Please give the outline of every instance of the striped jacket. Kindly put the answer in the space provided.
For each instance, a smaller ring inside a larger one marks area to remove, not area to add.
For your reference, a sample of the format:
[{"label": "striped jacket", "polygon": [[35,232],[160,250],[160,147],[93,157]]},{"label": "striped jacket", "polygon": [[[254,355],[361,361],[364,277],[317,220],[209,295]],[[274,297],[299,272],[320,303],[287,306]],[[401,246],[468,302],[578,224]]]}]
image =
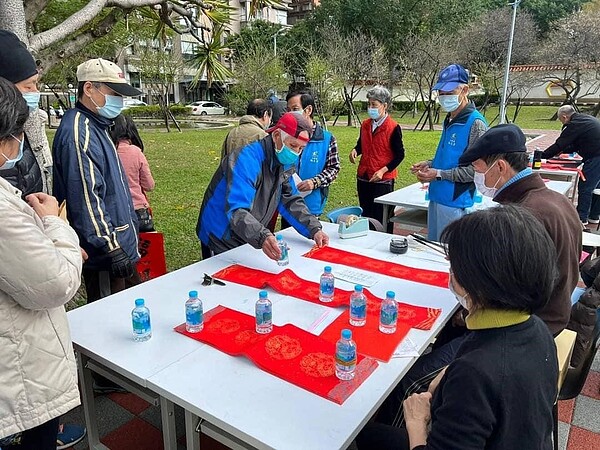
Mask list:
[{"label": "striped jacket", "polygon": [[53,192],[59,202],[66,200],[68,218],[71,225],[77,232],[82,247],[89,255],[85,268],[99,270],[108,270],[110,263],[107,253],[121,247],[135,263],[139,258],[137,222],[126,178],[121,167],[117,152],[108,132],[111,121],[93,113],[78,102],[76,107],[66,112],[57,131],[53,143]]}]

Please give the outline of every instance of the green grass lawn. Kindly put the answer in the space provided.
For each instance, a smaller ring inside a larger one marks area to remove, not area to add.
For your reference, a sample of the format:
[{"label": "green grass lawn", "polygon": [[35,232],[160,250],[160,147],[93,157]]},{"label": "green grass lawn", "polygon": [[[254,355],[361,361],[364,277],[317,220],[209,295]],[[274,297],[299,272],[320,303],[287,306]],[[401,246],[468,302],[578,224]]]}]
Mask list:
[{"label": "green grass lawn", "polygon": [[[150,166],[156,181],[156,189],[148,195],[154,212],[157,229],[164,233],[168,269],[174,270],[198,261],[200,257],[200,248],[195,231],[198,214],[203,195],[218,164],[221,145],[228,129],[167,132],[157,130],[141,130]],[[355,144],[359,129],[340,126],[329,128],[338,140],[342,168],[338,178],[331,187],[326,212],[339,207],[358,204],[355,180],[356,166],[349,162],[348,155]],[[440,135],[440,131],[414,131],[406,126],[402,133],[407,156],[399,168],[396,189],[417,181],[408,169],[413,162],[432,158]],[[526,107],[521,113],[518,123],[525,128],[547,128],[558,129],[558,123],[547,121],[554,111],[555,107]],[[401,118],[394,114],[397,120],[404,124],[416,123],[419,116],[412,118],[410,113]],[[492,119],[496,112],[490,108],[487,116]],[[48,134],[51,140],[54,133],[51,129]]]}]

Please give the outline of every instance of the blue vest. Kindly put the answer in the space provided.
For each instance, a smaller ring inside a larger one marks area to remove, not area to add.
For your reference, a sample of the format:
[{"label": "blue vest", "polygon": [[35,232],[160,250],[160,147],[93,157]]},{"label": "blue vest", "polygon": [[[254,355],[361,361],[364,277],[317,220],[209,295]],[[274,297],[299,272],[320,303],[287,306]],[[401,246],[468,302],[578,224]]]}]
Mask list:
[{"label": "blue vest", "polygon": [[[300,157],[297,169],[299,177],[303,180],[309,179],[321,173],[325,166],[331,140],[331,133],[321,129],[322,139],[317,132],[320,127],[318,125],[315,134],[304,149]],[[304,198],[304,200],[311,214],[318,216],[323,212],[328,196],[329,186],[316,189]]]},{"label": "blue vest", "polygon": [[[432,165],[435,169],[445,170],[458,167],[459,159],[468,146],[469,136],[473,122],[477,119],[485,121],[483,117],[479,112],[475,110],[470,115],[466,122],[462,123],[453,123],[444,129],[441,136]],[[474,202],[472,189],[465,191],[454,200],[455,183],[448,180],[435,181],[430,181],[429,190],[429,197],[431,201],[450,207],[459,208],[467,208],[473,206]]]}]

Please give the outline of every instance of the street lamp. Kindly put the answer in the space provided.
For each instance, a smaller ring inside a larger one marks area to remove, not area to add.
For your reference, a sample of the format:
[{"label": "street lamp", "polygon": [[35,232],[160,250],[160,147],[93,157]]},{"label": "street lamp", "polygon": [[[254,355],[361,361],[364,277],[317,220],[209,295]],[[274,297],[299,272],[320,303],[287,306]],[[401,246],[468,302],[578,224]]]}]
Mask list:
[{"label": "street lamp", "polygon": [[508,5],[513,5],[513,12],[510,32],[507,56],[504,76],[502,98],[501,96],[500,115],[499,123],[504,124],[505,122],[507,98],[508,87],[510,66],[513,43],[514,34],[516,21],[516,17],[517,9],[522,0],[514,0],[514,3]]},{"label": "street lamp", "polygon": [[274,44],[274,55],[276,58],[277,54],[277,36],[281,33],[286,31],[286,28],[283,28],[283,27],[278,30],[277,30],[273,36]]}]

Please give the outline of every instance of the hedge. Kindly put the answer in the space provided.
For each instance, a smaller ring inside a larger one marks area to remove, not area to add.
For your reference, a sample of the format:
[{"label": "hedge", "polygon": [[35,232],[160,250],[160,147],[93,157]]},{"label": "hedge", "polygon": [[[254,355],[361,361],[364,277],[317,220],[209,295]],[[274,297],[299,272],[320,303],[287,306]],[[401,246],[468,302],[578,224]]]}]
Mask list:
[{"label": "hedge", "polygon": [[[136,106],[128,108],[123,111],[123,114],[128,115],[134,118],[151,118],[162,119],[163,117],[161,109],[158,105],[153,105],[149,106]],[[179,105],[171,105],[169,108],[175,117],[185,117],[191,113],[191,108],[187,106]]]}]

